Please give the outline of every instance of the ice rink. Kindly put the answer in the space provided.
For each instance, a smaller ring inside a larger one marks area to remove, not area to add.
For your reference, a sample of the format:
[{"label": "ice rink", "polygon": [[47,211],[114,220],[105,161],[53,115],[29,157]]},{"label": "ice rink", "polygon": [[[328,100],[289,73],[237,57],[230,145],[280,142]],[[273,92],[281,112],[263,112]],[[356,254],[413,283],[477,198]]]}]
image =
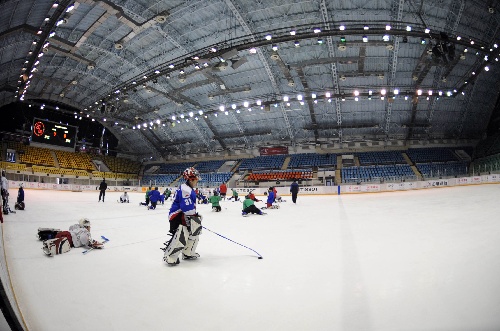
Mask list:
[{"label": "ice rink", "polygon": [[[205,227],[253,249],[264,257],[260,261],[252,251],[204,230],[197,249],[202,258],[194,261],[182,261],[178,266],[169,267],[162,261],[163,253],[160,249],[166,240],[169,227],[167,217],[170,201],[152,211],[138,205],[145,194],[131,193],[131,204],[116,203],[120,193],[108,192],[105,203],[98,203],[98,192],[68,192],[25,190],[26,210],[5,216],[4,233],[7,258],[15,292],[29,331],[114,331],[159,330],[248,331],[264,330],[421,331],[467,331],[500,330],[500,184],[387,193],[322,196],[299,196],[296,206],[288,196],[279,210],[268,210],[266,216],[241,217],[241,202],[222,202],[222,213],[213,213],[209,205],[197,205]],[[66,230],[83,216],[91,219],[94,239],[103,235],[110,239],[103,250],[82,254],[83,248],[73,248],[70,252],[54,257],[44,255],[36,235],[38,227],[53,227]],[[12,209],[17,189],[10,189]]]}]

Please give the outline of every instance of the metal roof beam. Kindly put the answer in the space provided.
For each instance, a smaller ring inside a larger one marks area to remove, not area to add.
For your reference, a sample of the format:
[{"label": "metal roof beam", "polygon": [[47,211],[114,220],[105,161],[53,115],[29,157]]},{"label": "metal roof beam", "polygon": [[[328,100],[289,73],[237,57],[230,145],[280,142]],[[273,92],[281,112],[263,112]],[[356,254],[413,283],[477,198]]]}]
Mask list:
[{"label": "metal roof beam", "polygon": [[[399,37],[395,36],[394,39],[393,46],[392,55],[390,59],[389,68],[390,72],[388,80],[388,85],[391,90],[394,87],[398,61],[399,43]],[[396,27],[399,28],[399,23],[396,22],[402,22],[402,16],[404,4],[405,0],[393,0],[392,4],[391,15],[391,21],[396,24]],[[386,102],[386,118],[384,132],[386,135],[386,139],[389,139],[389,134],[390,124],[392,112],[392,102]]]},{"label": "metal roof beam", "polygon": [[[339,98],[334,98],[334,102],[337,119],[337,124],[340,129],[338,130],[339,140],[341,142],[343,141],[342,122],[341,104]],[[332,76],[332,83],[335,94],[340,94],[340,91],[338,79],[338,75],[336,63],[332,62],[330,65]],[[320,5],[320,9],[323,21],[327,29],[330,29],[328,13],[325,0],[321,0]],[[335,51],[333,45],[332,37],[328,35],[327,40],[327,44],[330,58],[336,58]]]},{"label": "metal roof beam", "polygon": [[[281,95],[281,92],[276,82],[273,74],[269,65],[268,61],[261,48],[257,48],[257,53],[261,61],[268,76],[274,92],[278,95]],[[226,5],[230,8],[232,12],[235,16],[240,24],[248,35],[251,35],[251,40],[254,41],[256,40],[254,36],[252,30],[247,23],[231,0],[225,0]],[[280,102],[280,108],[285,124],[286,129],[289,136],[292,141],[294,136],[284,105]]]}]

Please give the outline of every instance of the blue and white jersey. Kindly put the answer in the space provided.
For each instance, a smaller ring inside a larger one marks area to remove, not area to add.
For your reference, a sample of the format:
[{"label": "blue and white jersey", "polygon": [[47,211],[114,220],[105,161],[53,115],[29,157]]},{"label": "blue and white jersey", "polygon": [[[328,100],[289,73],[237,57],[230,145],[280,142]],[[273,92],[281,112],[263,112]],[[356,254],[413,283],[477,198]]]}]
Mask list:
[{"label": "blue and white jersey", "polygon": [[170,209],[169,216],[169,220],[173,219],[176,216],[180,213],[183,213],[187,216],[196,215],[196,194],[195,190],[185,183],[180,185],[180,186],[175,192],[172,204]]}]

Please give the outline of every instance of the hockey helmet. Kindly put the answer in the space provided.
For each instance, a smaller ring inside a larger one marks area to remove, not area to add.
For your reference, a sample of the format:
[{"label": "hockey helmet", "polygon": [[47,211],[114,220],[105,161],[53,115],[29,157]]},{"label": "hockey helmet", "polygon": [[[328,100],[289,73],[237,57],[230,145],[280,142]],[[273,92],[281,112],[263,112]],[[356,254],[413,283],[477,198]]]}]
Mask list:
[{"label": "hockey helmet", "polygon": [[218,196],[219,194],[220,193],[216,190],[213,191],[214,196]]},{"label": "hockey helmet", "polygon": [[91,224],[88,218],[83,218],[79,220],[79,223],[80,227],[90,227],[91,225]]},{"label": "hockey helmet", "polygon": [[199,179],[200,175],[198,171],[192,167],[188,167],[183,173],[183,177],[187,180],[194,180]]}]

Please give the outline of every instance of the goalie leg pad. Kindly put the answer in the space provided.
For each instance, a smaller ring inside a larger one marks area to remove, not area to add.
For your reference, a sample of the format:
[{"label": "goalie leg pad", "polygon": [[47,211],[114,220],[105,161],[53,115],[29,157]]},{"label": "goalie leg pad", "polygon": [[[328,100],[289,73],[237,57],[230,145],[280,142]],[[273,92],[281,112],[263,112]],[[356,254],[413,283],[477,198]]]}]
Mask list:
[{"label": "goalie leg pad", "polygon": [[197,246],[199,241],[199,236],[189,236],[188,239],[187,243],[183,250],[183,259],[194,259],[200,256],[196,251]]},{"label": "goalie leg pad", "polygon": [[62,237],[60,238],[50,239],[43,242],[43,251],[46,255],[51,256],[58,255],[67,252],[72,249],[71,248],[70,243],[66,237]]},{"label": "goalie leg pad", "polygon": [[199,241],[199,236],[202,232],[202,227],[201,223],[202,219],[200,216],[192,216],[190,219],[190,234],[186,245],[183,251],[183,259],[191,259],[199,257],[199,253],[196,253],[196,248]]},{"label": "goalie leg pad", "polygon": [[197,216],[192,216],[190,219],[190,233],[189,231],[190,236],[197,236],[201,234],[202,232],[202,228],[201,221],[202,221],[201,217]]},{"label": "goalie leg pad", "polygon": [[164,261],[170,264],[174,264],[178,261],[178,257],[180,253],[184,248],[186,246],[189,234],[188,228],[183,225],[179,225],[175,233],[166,248],[164,256]]}]

